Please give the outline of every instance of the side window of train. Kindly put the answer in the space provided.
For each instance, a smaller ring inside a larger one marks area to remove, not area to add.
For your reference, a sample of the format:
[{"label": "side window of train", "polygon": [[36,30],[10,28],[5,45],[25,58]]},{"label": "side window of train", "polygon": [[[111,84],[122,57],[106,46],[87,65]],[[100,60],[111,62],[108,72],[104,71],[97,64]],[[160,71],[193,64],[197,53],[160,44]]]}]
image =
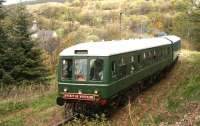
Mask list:
[{"label": "side window of train", "polygon": [[153,58],[156,59],[157,54],[155,48],[153,51]]},{"label": "side window of train", "polygon": [[163,52],[164,58],[166,55],[166,47],[165,49],[164,47]]},{"label": "side window of train", "polygon": [[162,48],[162,57],[165,57],[165,48]]},{"label": "side window of train", "polygon": [[170,54],[170,47],[168,47],[168,48],[167,51],[168,49],[168,54]]},{"label": "side window of train", "polygon": [[162,52],[163,54],[162,50],[164,49],[160,48],[160,57],[161,59],[163,55]]},{"label": "side window of train", "polygon": [[169,49],[165,48],[165,53],[167,57],[168,55],[168,50]]},{"label": "side window of train", "polygon": [[158,57],[160,60],[161,56],[161,51],[159,47],[158,52]]},{"label": "side window of train", "polygon": [[121,57],[120,60],[120,66],[126,65],[125,64],[125,62],[124,57]]},{"label": "side window of train", "polygon": [[130,63],[134,63],[135,59],[134,56],[131,56],[130,59]]},{"label": "side window of train", "polygon": [[138,64],[140,64],[141,60],[141,56],[140,55],[136,56],[138,57]]},{"label": "side window of train", "polygon": [[119,71],[118,76],[121,78],[125,76],[126,76],[127,72],[127,65],[126,65],[124,57],[122,57],[120,58]]},{"label": "side window of train", "polygon": [[145,61],[146,57],[146,52],[144,52],[143,54],[143,58]]},{"label": "side window of train", "polygon": [[163,48],[162,51],[162,56],[165,57],[165,48]]},{"label": "side window of train", "polygon": [[136,57],[132,56],[130,58],[130,74],[132,74],[135,70],[135,66],[134,61],[135,63],[135,58]]},{"label": "side window of train", "polygon": [[152,55],[152,51],[150,49],[149,53],[149,57],[151,60]]},{"label": "side window of train", "polygon": [[142,69],[143,63],[142,65],[143,60],[142,62],[143,56],[142,52],[141,55],[139,53],[137,57],[138,59],[137,68],[135,69],[140,70],[141,67]]},{"label": "side window of train", "polygon": [[117,68],[116,64],[117,66],[116,61],[112,61],[111,66],[112,79],[113,78],[115,78],[117,74],[117,73],[116,67]]}]

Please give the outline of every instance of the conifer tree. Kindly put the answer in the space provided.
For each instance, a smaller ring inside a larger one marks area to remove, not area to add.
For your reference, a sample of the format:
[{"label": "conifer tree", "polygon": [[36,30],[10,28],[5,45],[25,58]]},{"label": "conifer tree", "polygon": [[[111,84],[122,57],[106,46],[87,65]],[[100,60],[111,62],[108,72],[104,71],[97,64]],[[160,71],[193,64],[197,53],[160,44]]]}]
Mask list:
[{"label": "conifer tree", "polygon": [[20,81],[24,80],[33,81],[39,82],[44,81],[47,76],[47,72],[45,68],[42,64],[41,56],[41,52],[40,50],[36,48],[34,41],[31,40],[31,35],[29,31],[29,24],[28,15],[26,12],[26,8],[22,5],[21,5],[17,7],[17,15],[13,23],[16,23],[14,27],[13,40],[15,42],[17,50],[15,51],[20,55],[16,56],[18,57],[22,60],[19,60],[19,64],[14,67],[11,74],[16,80]]},{"label": "conifer tree", "polygon": [[7,50],[7,36],[5,30],[4,23],[4,19],[6,15],[4,11],[3,5],[2,5],[4,1],[5,0],[0,0],[0,83],[2,83],[3,78],[5,81],[7,77],[8,79],[8,76],[6,76],[5,71],[3,67],[3,60],[5,53],[6,48]]},{"label": "conifer tree", "polygon": [[45,66],[43,64],[42,66],[41,51],[37,49],[34,41],[32,41],[30,32],[29,31],[29,16],[24,5],[18,5],[16,10],[12,13],[10,14],[12,15],[10,20],[11,22],[9,27],[8,25],[9,37],[9,48],[5,50],[5,54],[3,58],[3,68],[5,72],[4,72],[6,76],[7,77],[2,79],[2,83],[7,84],[13,83],[14,84],[21,84],[24,82],[44,83],[48,77],[48,73]]}]

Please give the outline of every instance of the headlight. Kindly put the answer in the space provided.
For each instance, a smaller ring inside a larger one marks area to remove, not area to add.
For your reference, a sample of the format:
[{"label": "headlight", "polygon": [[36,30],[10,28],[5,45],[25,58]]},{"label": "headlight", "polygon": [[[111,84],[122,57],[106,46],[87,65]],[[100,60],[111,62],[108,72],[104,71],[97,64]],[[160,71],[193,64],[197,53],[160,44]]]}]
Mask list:
[{"label": "headlight", "polygon": [[98,94],[99,93],[97,89],[96,91],[95,89],[94,94]]},{"label": "headlight", "polygon": [[82,94],[82,91],[80,90],[77,92],[80,94]]},{"label": "headlight", "polygon": [[64,88],[64,92],[67,92],[67,88]]}]

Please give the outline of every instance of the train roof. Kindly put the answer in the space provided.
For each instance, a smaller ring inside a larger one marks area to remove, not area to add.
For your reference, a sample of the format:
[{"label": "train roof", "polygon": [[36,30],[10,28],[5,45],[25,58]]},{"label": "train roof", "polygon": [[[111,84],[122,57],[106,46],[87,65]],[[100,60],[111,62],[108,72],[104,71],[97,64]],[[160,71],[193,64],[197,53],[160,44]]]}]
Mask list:
[{"label": "train roof", "polygon": [[165,36],[163,37],[173,42],[174,43],[179,42],[181,40],[180,37],[175,36],[173,35],[168,35],[170,36]]},{"label": "train roof", "polygon": [[[155,38],[141,39],[137,39],[121,40],[109,41],[97,42],[93,42],[81,43],[70,47],[63,50],[60,54],[60,56],[109,56],[124,53],[141,50],[151,48],[160,46],[165,45],[170,45],[172,40],[174,42],[179,39],[174,36],[167,36],[166,35],[167,39],[162,37]],[[167,40],[170,39],[171,41]]]}]

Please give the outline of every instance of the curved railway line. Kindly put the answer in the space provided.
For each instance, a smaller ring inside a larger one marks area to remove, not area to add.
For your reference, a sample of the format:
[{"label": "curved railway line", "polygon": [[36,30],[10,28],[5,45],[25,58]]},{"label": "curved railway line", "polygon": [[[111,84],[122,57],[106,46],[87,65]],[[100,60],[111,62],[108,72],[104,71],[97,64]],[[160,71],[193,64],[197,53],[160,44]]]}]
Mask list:
[{"label": "curved railway line", "polygon": [[74,119],[77,115],[77,114],[73,115],[70,115],[66,117],[62,120],[58,122],[57,123],[52,125],[53,126],[63,126],[69,122],[70,121]]}]

